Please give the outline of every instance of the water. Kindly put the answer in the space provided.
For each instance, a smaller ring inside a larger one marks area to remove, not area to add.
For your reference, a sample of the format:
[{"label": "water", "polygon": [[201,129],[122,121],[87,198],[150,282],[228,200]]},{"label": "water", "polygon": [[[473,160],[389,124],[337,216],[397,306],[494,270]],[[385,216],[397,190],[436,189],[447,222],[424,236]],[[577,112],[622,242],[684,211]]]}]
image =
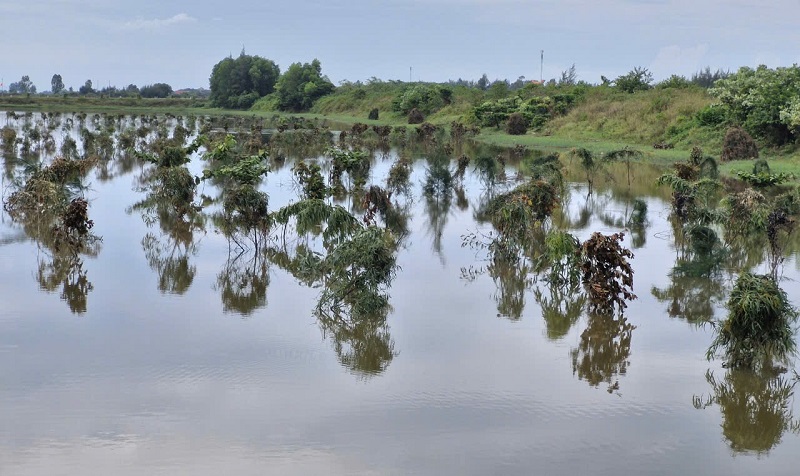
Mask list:
[{"label": "water", "polygon": [[[676,255],[663,192],[648,194],[649,220],[644,246],[634,247],[635,292],[638,296],[625,313],[631,327],[621,332],[598,324],[582,313],[571,322],[544,319],[534,284],[522,288],[523,305],[517,317],[505,311],[502,289],[515,290],[513,282],[494,282],[479,251],[463,246],[463,235],[488,228],[474,220],[485,184],[469,171],[463,184],[467,203],[457,201],[442,215],[420,193],[427,163],[418,159],[413,165],[409,232],[398,254],[399,271],[389,290],[392,309],[386,323],[393,354],[382,361],[383,372],[365,371],[343,357],[359,340],[345,341],[337,354],[337,334],[321,325],[312,314],[321,289],[305,287],[276,264],[268,264],[265,295],[243,303],[224,299],[220,278],[228,270],[259,269],[248,254],[239,258],[209,220],[187,240],[178,240],[130,207],[143,198],[136,179],[147,167],[137,163],[102,181],[94,170],[87,179],[93,232],[103,238],[96,256],[83,256],[83,281],[74,276],[65,294],[62,280],[46,290],[38,282],[39,267],[52,263],[52,256],[3,213],[0,253],[0,360],[0,475],[130,474],[506,474],[795,474],[800,440],[787,420],[800,413],[791,391],[782,391],[779,380],[741,376],[704,359],[713,329],[670,315],[670,300],[657,300],[651,289],[667,289]],[[583,240],[593,231],[617,232],[612,222],[628,214],[622,182],[616,187],[598,186],[587,205],[585,184],[573,183],[566,210],[575,223],[584,209],[584,225],[574,232]],[[297,197],[289,161],[263,181],[273,210]],[[723,296],[704,308],[720,319],[733,276],[723,273],[715,283]],[[798,303],[796,260],[787,260],[783,285],[793,302]],[[376,160],[371,180],[381,184],[398,150]],[[206,182],[199,191],[212,197],[219,192]],[[199,176],[204,164],[196,158],[189,168]],[[146,249],[142,240],[149,235],[160,245]],[[788,387],[793,382],[791,369],[781,377]],[[469,268],[478,271],[472,280],[464,275]],[[581,340],[588,327],[592,339]]]}]

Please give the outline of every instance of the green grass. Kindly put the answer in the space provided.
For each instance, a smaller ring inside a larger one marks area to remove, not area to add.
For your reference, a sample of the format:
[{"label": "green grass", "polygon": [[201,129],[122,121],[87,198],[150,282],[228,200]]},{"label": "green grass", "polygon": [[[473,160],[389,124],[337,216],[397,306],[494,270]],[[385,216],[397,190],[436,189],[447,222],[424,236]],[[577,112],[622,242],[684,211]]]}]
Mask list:
[{"label": "green grass", "polygon": [[548,152],[557,152],[564,153],[576,148],[585,148],[598,155],[627,147],[641,151],[647,161],[651,163],[670,164],[676,161],[686,160],[689,156],[689,151],[677,149],[656,150],[649,146],[636,145],[629,142],[584,138],[574,138],[566,136],[550,135],[538,135],[531,133],[520,136],[508,135],[503,131],[486,128],[476,138],[479,142],[502,147],[512,147],[519,145]]}]

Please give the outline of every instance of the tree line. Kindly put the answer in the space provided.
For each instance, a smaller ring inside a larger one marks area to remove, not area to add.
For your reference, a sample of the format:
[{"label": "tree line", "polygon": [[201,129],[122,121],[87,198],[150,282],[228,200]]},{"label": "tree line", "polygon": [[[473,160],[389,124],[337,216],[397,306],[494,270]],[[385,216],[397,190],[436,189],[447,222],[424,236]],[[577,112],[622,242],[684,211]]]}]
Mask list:
[{"label": "tree line", "polygon": [[[112,85],[97,89],[91,80],[87,79],[83,85],[76,91],[71,87],[66,87],[60,74],[56,73],[51,77],[51,88],[49,93],[54,95],[65,94],[92,95],[99,95],[107,97],[130,97],[153,98],[167,98],[174,94],[172,86],[166,83],[156,83],[143,86],[141,88],[134,84],[130,84],[122,89]],[[23,75],[19,81],[10,83],[8,89],[8,94],[37,94],[37,88],[28,75]],[[198,95],[203,95],[203,90],[190,90]]]}]

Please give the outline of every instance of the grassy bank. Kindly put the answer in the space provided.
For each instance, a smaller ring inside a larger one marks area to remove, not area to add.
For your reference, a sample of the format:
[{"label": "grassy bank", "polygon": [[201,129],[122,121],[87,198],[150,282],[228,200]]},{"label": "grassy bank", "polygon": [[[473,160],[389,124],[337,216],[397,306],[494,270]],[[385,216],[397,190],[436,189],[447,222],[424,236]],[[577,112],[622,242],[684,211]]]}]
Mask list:
[{"label": "grassy bank", "polygon": [[[484,127],[475,139],[481,143],[504,147],[524,146],[551,152],[566,152],[578,146],[599,154],[631,146],[643,152],[646,162],[661,165],[687,159],[693,146],[701,147],[706,154],[719,158],[726,127],[703,119],[714,99],[700,87],[672,88],[656,88],[629,94],[602,85],[583,89],[568,110],[555,115],[540,128],[523,135],[509,135],[500,127]],[[335,126],[359,122],[371,125],[408,126],[407,116],[395,110],[395,100],[416,83],[378,82],[368,84],[343,85],[332,94],[318,100],[309,112],[300,114],[275,111],[268,98],[258,102],[251,110],[242,111],[211,108],[206,100],[183,98],[152,99],[69,96],[0,96],[0,110],[37,111],[220,115],[253,116],[266,118],[296,116],[327,121]],[[426,117],[426,121],[445,127],[454,121],[476,124],[474,110],[477,105],[524,93],[511,91],[483,90],[454,85],[447,103]],[[762,148],[761,156],[770,160],[774,172],[794,173],[800,178],[800,153],[791,148],[775,149]],[[753,166],[749,161],[720,164],[720,171],[730,176],[739,170],[749,171]],[[525,94],[552,96],[570,91],[559,87],[529,88]],[[653,148],[654,143],[669,143],[675,148],[662,150]],[[379,120],[367,119],[372,109],[378,109]]]}]

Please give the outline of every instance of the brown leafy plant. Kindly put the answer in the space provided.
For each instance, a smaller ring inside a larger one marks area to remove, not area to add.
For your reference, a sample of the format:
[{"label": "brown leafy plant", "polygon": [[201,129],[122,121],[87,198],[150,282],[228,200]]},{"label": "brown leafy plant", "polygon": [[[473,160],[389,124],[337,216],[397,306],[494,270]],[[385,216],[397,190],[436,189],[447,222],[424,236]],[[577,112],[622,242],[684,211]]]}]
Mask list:
[{"label": "brown leafy plant", "polygon": [[629,262],[634,256],[631,251],[621,246],[625,233],[618,233],[606,235],[595,231],[581,246],[582,261],[581,266],[582,283],[589,298],[589,311],[601,314],[612,314],[616,306],[620,312],[627,307],[626,301],[637,299],[633,292],[633,270]]}]

